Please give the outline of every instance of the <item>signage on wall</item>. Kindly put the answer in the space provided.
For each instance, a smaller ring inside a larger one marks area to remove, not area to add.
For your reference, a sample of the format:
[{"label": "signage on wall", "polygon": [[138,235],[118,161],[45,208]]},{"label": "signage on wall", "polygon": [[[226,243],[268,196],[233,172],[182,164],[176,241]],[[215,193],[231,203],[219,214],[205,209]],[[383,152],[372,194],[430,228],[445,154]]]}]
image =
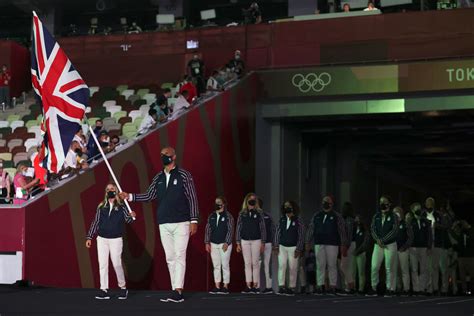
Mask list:
[{"label": "signage on wall", "polygon": [[124,52],[126,52],[133,46],[129,44],[124,44],[120,45],[120,46]]}]

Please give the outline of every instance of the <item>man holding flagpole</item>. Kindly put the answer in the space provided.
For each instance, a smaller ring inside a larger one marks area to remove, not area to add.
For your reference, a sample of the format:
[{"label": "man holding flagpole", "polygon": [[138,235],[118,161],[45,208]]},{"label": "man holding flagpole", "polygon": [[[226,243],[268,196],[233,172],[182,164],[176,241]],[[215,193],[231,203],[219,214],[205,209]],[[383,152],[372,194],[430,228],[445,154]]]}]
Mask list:
[{"label": "man holding flagpole", "polygon": [[131,194],[124,192],[120,193],[120,198],[140,202],[149,202],[154,200],[158,200],[157,216],[157,222],[159,227],[161,240],[164,250],[169,271],[172,288],[172,293],[160,301],[167,302],[180,303],[184,301],[183,293],[186,264],[186,252],[190,236],[196,235],[199,216],[198,203],[193,179],[190,173],[176,165],[176,154],[174,149],[170,147],[166,147],[161,150],[161,157],[164,168],[161,172],[156,175],[146,193],[142,194]]}]

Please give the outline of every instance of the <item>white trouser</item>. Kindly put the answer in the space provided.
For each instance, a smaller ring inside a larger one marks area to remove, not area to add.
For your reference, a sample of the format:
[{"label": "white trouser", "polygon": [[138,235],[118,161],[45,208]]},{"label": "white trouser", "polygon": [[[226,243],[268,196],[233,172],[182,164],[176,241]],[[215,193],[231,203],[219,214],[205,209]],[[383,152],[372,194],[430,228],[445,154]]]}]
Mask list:
[{"label": "white trouser", "polygon": [[396,242],[390,243],[392,244],[385,245],[385,248],[382,248],[377,244],[374,245],[371,264],[371,285],[373,290],[375,291],[379,282],[379,271],[382,263],[385,258],[386,284],[386,288],[391,291],[395,291],[396,285],[396,276],[397,250],[397,246]]},{"label": "white trouser", "polygon": [[180,223],[168,223],[159,225],[161,241],[165,252],[166,259],[169,271],[172,289],[183,289],[186,267],[186,254],[190,233],[190,222],[182,222]]},{"label": "white trouser", "polygon": [[354,256],[353,261],[353,275],[354,281],[356,277],[356,273],[357,273],[358,281],[358,288],[361,293],[365,290],[366,274],[365,276],[366,262],[366,252],[361,253],[361,254]]},{"label": "white trouser", "polygon": [[431,292],[439,290],[439,275],[441,271],[441,275],[442,283],[441,292],[446,293],[448,290],[448,277],[447,273],[448,255],[448,250],[440,248],[433,248],[430,255],[428,256],[430,261],[429,262],[428,274],[427,285],[427,291],[431,293]]},{"label": "white trouser", "polygon": [[[398,267],[396,270],[397,274],[397,282],[398,284],[401,279],[401,284],[400,288],[405,292],[408,292],[410,289],[410,280],[409,259],[409,252],[410,251],[406,250],[402,252],[398,250]],[[399,274],[400,277],[398,277]]]},{"label": "white trouser", "polygon": [[426,290],[427,282],[427,271],[428,267],[427,266],[429,262],[427,256],[427,248],[417,248],[413,247],[409,249],[409,258],[411,270],[412,283],[413,291],[416,292],[422,292]]},{"label": "white trouser", "polygon": [[121,289],[126,287],[124,272],[122,265],[122,259],[123,241],[122,237],[116,238],[103,238],[99,236],[97,239],[97,246],[99,267],[100,279],[100,290],[107,290],[109,287],[109,255],[116,273],[118,285]]},{"label": "white trouser", "polygon": [[322,286],[325,284],[326,274],[326,267],[329,275],[329,285],[332,287],[336,287],[337,283],[337,275],[338,273],[337,268],[337,264],[338,246],[330,245],[315,245],[315,251],[317,271],[317,286]]},{"label": "white trouser", "polygon": [[253,283],[258,285],[260,277],[260,258],[261,254],[260,250],[261,250],[262,240],[241,240],[241,245],[243,257],[244,257],[245,273],[246,283]]},{"label": "white trouser", "polygon": [[211,243],[211,258],[214,270],[214,277],[215,283],[220,283],[222,279],[221,275],[223,275],[223,280],[224,284],[230,284],[230,260],[232,249],[232,245],[229,245],[227,251],[224,252],[223,247],[224,244],[217,244]]},{"label": "white trouser", "polygon": [[272,288],[271,268],[271,262],[272,250],[273,248],[272,243],[265,243],[265,248],[263,258],[264,263],[265,283],[265,288]]},{"label": "white trouser", "polygon": [[356,247],[356,243],[355,242],[351,242],[351,244],[347,251],[347,256],[345,257],[341,255],[341,269],[344,279],[344,284],[346,288],[348,288],[348,284],[350,284],[354,282],[354,275],[353,268],[354,268],[353,264],[355,247]]},{"label": "white trouser", "polygon": [[287,268],[289,268],[289,288],[296,288],[297,275],[298,271],[298,258],[295,258],[296,246],[292,247],[286,247],[281,245],[279,246],[278,263],[278,277],[279,287],[284,287],[286,282],[286,276]]}]

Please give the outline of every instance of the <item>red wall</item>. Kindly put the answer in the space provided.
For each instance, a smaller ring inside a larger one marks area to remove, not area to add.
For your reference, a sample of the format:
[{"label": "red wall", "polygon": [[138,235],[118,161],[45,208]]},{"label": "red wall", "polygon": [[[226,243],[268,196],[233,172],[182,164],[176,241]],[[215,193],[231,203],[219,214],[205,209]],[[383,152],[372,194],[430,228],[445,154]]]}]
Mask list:
[{"label": "red wall", "polygon": [[30,53],[27,48],[12,41],[4,41],[0,40],[0,65],[6,64],[11,72],[12,78],[10,85],[10,93],[11,97],[17,97],[24,91],[28,91],[31,89],[30,70]]},{"label": "red wall", "polygon": [[[137,35],[120,35],[71,38],[63,38],[59,41],[87,82],[91,85],[114,85],[125,83],[132,85],[147,85],[151,83],[175,82],[180,79],[185,68],[185,62],[192,51],[186,51],[186,40],[199,40],[201,52],[208,72],[228,62],[237,48],[242,51],[249,69],[344,63],[415,59],[426,59],[472,55],[474,51],[474,9],[451,10],[418,12],[295,22],[279,23],[223,28],[214,28],[167,33],[145,33]],[[132,45],[125,53],[120,45]]]},{"label": "red wall", "polygon": [[[132,192],[145,191],[156,173],[162,168],[159,155],[160,148],[166,145],[173,145],[177,151],[179,165],[191,172],[195,180],[201,215],[201,222],[197,236],[192,237],[188,250],[186,288],[198,291],[208,290],[212,283],[211,263],[203,245],[205,222],[213,208],[215,196],[223,193],[227,197],[232,214],[237,217],[243,196],[254,188],[255,105],[258,82],[255,74],[241,82],[235,87],[200,107],[192,110],[185,116],[156,131],[111,159],[111,163],[125,191]],[[25,251],[25,278],[39,285],[61,287],[99,287],[99,280],[96,245],[89,250],[85,249],[85,235],[94,217],[97,204],[103,199],[104,189],[110,178],[104,162],[94,168],[49,193],[23,209],[5,210],[0,209],[0,215],[8,211],[19,215],[18,219],[0,221],[1,250],[11,247],[18,247],[18,241],[24,229]],[[170,289],[170,284],[163,249],[161,245],[155,217],[156,203],[132,203],[132,207],[138,214],[136,222],[127,227],[124,251],[124,261],[129,288],[152,289]],[[241,255],[234,252],[231,261],[233,290],[242,288],[244,284],[243,261]],[[116,286],[115,275],[111,267],[111,287]],[[24,211],[25,219],[20,218]]]}]

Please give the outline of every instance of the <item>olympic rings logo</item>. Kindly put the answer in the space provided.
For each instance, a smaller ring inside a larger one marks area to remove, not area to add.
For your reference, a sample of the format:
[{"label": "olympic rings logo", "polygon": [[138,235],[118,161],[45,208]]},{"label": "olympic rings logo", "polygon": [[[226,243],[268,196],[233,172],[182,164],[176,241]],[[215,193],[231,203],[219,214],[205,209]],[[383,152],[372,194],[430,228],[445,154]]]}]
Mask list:
[{"label": "olympic rings logo", "polygon": [[292,78],[292,84],[297,88],[303,93],[306,93],[312,90],[315,92],[321,92],[326,86],[330,84],[332,79],[330,74],[326,72],[323,72],[319,74],[313,73],[309,73],[305,75],[301,74],[295,74]]}]

